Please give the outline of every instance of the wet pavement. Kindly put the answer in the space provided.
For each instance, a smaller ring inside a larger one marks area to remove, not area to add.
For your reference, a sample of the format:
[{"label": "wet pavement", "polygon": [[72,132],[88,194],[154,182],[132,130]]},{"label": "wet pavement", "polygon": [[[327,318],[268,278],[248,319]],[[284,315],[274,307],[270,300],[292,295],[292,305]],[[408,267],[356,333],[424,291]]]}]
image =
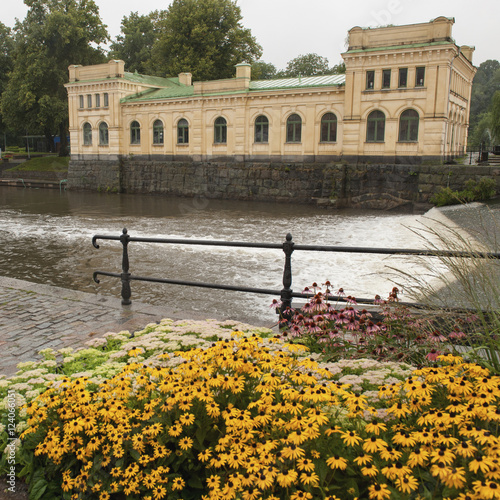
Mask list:
[{"label": "wet pavement", "polygon": [[129,306],[122,306],[119,298],[97,295],[9,278],[0,277],[0,374],[13,375],[19,362],[39,359],[38,352],[46,348],[82,347],[89,340],[109,332],[118,332],[126,330],[131,332],[143,329],[148,323],[155,323],[164,318],[181,319],[203,319],[187,315],[182,312],[145,304],[135,301]]}]

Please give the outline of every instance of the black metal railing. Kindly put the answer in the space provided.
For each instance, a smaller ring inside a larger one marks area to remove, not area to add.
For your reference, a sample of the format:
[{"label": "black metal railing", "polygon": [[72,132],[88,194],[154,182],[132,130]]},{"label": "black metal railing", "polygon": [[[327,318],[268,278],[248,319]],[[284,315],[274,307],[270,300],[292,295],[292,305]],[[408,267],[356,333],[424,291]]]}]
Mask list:
[{"label": "black metal railing", "polygon": [[[280,314],[285,316],[287,310],[292,307],[292,298],[310,298],[313,293],[294,292],[291,287],[292,281],[292,275],[291,256],[294,251],[304,251],[371,254],[392,255],[405,255],[437,257],[485,258],[500,259],[500,253],[435,250],[389,248],[355,247],[315,245],[298,245],[293,242],[291,233],[287,234],[284,243],[260,243],[205,240],[131,237],[125,228],[120,236],[94,235],[91,242],[95,248],[100,248],[96,240],[111,240],[120,241],[123,247],[122,258],[122,273],[99,271],[93,272],[93,278],[96,283],[100,283],[98,275],[120,278],[122,283],[121,294],[123,306],[131,304],[131,281],[139,281],[179,285],[271,295],[280,296],[281,301]],[[283,274],[283,286],[281,290],[199,282],[163,278],[136,276],[129,272],[129,265],[128,246],[130,242],[214,246],[253,248],[258,249],[281,249],[285,255],[285,260]],[[375,299],[357,297],[357,302],[367,304],[375,303]],[[346,301],[346,297],[332,296],[332,300]]]}]

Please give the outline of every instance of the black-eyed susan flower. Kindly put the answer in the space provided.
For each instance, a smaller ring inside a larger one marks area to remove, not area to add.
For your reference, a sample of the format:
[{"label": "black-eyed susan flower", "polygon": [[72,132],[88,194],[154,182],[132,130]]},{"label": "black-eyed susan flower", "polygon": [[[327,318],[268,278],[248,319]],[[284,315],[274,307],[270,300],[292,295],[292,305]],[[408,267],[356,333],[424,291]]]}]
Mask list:
[{"label": "black-eyed susan flower", "polygon": [[361,468],[361,472],[364,476],[371,477],[375,477],[377,476],[379,472],[378,468],[374,465],[370,463],[367,464]]},{"label": "black-eyed susan flower", "polygon": [[347,446],[351,446],[352,447],[358,444],[364,440],[356,433],[357,432],[350,430],[352,431],[341,432],[340,435],[342,440]]},{"label": "black-eyed susan flower", "polygon": [[182,490],[185,486],[185,482],[182,477],[177,477],[172,480],[172,490]]},{"label": "black-eyed susan flower", "polygon": [[276,479],[279,485],[284,488],[287,488],[297,483],[298,479],[298,474],[295,470],[291,469],[285,469],[285,470],[278,472]]},{"label": "black-eyed susan flower", "polygon": [[328,466],[332,469],[346,470],[348,463],[346,459],[337,455],[335,455],[329,458],[328,458],[326,462]]},{"label": "black-eyed susan flower", "polygon": [[402,477],[398,477],[395,482],[396,487],[400,492],[409,494],[413,491],[417,490],[419,485],[418,481],[413,475],[409,474]]},{"label": "black-eyed susan flower", "polygon": [[380,484],[378,483],[369,486],[368,490],[369,500],[384,500],[390,498],[391,493],[386,484],[384,483]]},{"label": "black-eyed susan flower", "polygon": [[310,500],[314,497],[313,496],[310,492],[298,490],[291,494],[290,499],[291,500]]}]

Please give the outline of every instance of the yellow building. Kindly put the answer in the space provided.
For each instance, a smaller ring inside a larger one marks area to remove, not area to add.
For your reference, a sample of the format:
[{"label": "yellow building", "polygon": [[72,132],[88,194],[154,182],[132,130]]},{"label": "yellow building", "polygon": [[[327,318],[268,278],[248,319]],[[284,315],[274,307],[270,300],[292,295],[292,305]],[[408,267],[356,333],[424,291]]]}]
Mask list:
[{"label": "yellow building", "polygon": [[442,160],[464,153],[466,146],[472,81],[476,70],[472,63],[473,47],[456,45],[452,38],[453,19],[440,17],[428,23],[368,29],[354,27],[349,32],[348,50],[342,54],[346,67],[346,75],[337,75],[252,81],[250,64],[237,64],[235,78],[204,82],[192,82],[191,73],[183,73],[174,78],[160,78],[125,72],[123,61],[113,60],[106,64],[90,66],[70,66],[68,85],[71,151],[73,160],[112,160],[123,156],[163,161],[185,159],[204,161],[223,159],[246,161],[376,161],[401,163],[428,160]]}]

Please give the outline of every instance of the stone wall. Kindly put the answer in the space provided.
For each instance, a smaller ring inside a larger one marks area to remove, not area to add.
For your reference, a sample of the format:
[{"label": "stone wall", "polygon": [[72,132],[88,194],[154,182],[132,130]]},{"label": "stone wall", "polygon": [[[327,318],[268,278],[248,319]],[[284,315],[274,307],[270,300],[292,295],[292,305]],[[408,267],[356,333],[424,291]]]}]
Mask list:
[{"label": "stone wall", "polygon": [[329,206],[337,208],[365,208],[385,210],[405,207],[425,209],[432,194],[438,191],[440,186],[460,190],[468,179],[478,180],[483,177],[494,178],[500,193],[500,168],[483,166],[442,165],[346,164],[341,162],[321,163],[295,163],[277,162],[261,163],[230,161],[197,162],[191,161],[158,161],[122,158],[115,161],[93,160],[71,160],[68,174],[68,189],[182,196],[222,199],[288,202]]}]

